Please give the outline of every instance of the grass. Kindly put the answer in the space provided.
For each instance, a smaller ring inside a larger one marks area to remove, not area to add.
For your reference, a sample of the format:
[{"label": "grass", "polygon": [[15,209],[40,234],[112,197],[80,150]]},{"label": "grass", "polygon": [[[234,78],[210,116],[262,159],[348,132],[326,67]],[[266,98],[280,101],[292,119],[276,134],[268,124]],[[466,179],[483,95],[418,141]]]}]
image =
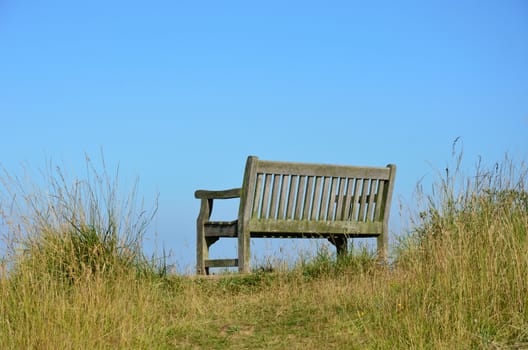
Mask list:
[{"label": "grass", "polygon": [[[68,182],[62,173],[53,172],[45,193],[16,195],[14,189],[25,190],[18,180],[4,176],[4,193],[1,210],[7,233],[0,280],[0,342],[5,349],[36,348],[143,349],[202,348],[209,349],[286,348],[320,349],[517,349],[528,348],[528,204],[526,169],[507,159],[488,170],[479,166],[471,177],[461,174],[459,164],[440,176],[430,195],[418,196],[412,228],[393,249],[393,263],[381,266],[367,249],[360,249],[337,262],[331,253],[321,248],[312,258],[303,258],[292,268],[262,268],[249,275],[225,275],[219,278],[195,278],[167,274],[165,266],[143,256],[140,243],[152,214],[134,204],[134,190],[124,201],[118,198],[117,181],[90,168],[90,180]],[[13,198],[24,200],[15,206]]]}]

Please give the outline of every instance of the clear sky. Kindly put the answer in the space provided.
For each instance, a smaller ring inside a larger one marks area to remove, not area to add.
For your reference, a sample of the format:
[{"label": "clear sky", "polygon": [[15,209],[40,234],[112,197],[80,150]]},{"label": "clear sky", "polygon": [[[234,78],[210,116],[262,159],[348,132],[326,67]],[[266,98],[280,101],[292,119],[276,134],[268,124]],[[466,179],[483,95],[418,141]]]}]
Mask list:
[{"label": "clear sky", "polygon": [[122,176],[129,179],[140,176],[140,192],[149,201],[159,192],[159,212],[152,229],[157,232],[157,245],[172,250],[179,266],[194,266],[195,224],[199,203],[192,195],[197,188],[224,189],[240,186],[246,156],[256,155],[263,159],[363,165],[398,164],[393,221],[398,221],[397,200],[409,201],[417,181],[430,177],[450,160],[453,140],[460,136],[467,163],[474,164],[478,155],[491,164],[507,152],[515,159],[526,159],[528,152],[528,5],[525,0],[481,1],[155,1],[26,1],[2,0],[0,10],[0,161],[10,172],[18,172],[23,162],[39,168],[49,158],[82,174],[85,153],[98,156],[101,147],[110,166],[119,165]]}]

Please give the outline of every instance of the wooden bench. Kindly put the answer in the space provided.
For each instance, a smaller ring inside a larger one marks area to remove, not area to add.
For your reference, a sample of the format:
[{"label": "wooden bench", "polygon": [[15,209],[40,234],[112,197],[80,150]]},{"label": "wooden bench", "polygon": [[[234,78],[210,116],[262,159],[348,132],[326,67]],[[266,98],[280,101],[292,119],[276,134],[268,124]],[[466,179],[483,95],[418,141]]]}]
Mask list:
[{"label": "wooden bench", "polygon": [[[395,164],[384,167],[364,167],[265,161],[251,155],[247,160],[242,187],[223,191],[213,191],[199,190],[195,192],[195,197],[201,200],[200,212],[197,221],[197,274],[208,274],[210,267],[238,267],[240,272],[250,272],[250,237],[326,238],[336,246],[338,255],[347,252],[347,239],[355,237],[377,237],[378,256],[386,260],[388,245],[388,222],[396,169]],[[238,221],[210,221],[214,199],[240,198]],[[238,259],[208,259],[209,247],[222,237],[238,238]]]}]

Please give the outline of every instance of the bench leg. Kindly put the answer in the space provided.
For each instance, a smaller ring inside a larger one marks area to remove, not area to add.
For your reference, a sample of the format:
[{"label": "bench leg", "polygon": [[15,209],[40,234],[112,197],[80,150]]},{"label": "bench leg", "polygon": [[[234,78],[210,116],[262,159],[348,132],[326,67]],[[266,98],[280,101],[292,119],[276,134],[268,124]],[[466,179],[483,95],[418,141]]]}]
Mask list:
[{"label": "bench leg", "polygon": [[250,273],[250,233],[243,230],[239,230],[238,239],[238,262],[239,272],[244,273]]},{"label": "bench leg", "polygon": [[336,246],[336,254],[338,258],[345,256],[348,254],[348,245],[347,238],[345,237],[334,237],[328,239],[330,243],[331,243]]},{"label": "bench leg", "polygon": [[338,239],[336,239],[336,244],[335,242],[336,247],[337,257],[340,258],[346,256],[348,253],[348,245],[347,238],[345,237],[341,237]]},{"label": "bench leg", "polygon": [[[208,255],[210,246],[219,240],[219,237],[207,237],[205,238],[206,242],[206,246],[207,246],[205,258],[203,259],[208,259]],[[205,266],[205,274],[208,275],[209,275],[209,267]]]},{"label": "bench leg", "polygon": [[196,271],[198,275],[208,274],[208,269],[205,265],[205,261],[208,257],[209,246],[214,242],[210,243],[210,242],[205,236],[205,226],[204,228],[205,221],[209,219],[213,203],[213,199],[202,199],[201,202],[200,212],[197,219],[196,223],[197,241],[196,243],[197,251]]},{"label": "bench leg", "polygon": [[217,237],[201,237],[201,239],[199,235],[197,245],[197,274],[202,275],[209,275],[209,268],[205,264],[205,260],[207,260],[210,246],[220,239]]},{"label": "bench leg", "polygon": [[205,261],[208,257],[208,246],[206,241],[204,229],[203,224],[199,223],[197,225],[197,248],[196,271],[197,275],[203,275],[208,273],[208,272],[205,266]]},{"label": "bench leg", "polygon": [[388,261],[388,234],[384,234],[377,237],[377,253],[378,261],[381,263],[387,263]]}]

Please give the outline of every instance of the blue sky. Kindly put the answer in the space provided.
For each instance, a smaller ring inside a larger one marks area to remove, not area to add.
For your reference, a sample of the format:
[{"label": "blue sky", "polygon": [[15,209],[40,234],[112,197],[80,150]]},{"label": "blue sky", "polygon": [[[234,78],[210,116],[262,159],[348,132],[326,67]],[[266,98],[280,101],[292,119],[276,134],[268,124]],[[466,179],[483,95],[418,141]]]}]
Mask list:
[{"label": "blue sky", "polygon": [[[460,136],[467,164],[473,165],[478,155],[490,165],[508,152],[514,159],[526,159],[528,148],[528,6],[527,1],[370,1],[265,1],[92,1],[88,2],[52,1],[43,2],[0,0],[0,144],[3,166],[16,174],[23,162],[38,168],[49,158],[82,174],[85,154],[98,155],[101,147],[110,166],[120,166],[122,176],[129,180],[140,176],[140,190],[148,202],[159,191],[159,213],[152,229],[157,232],[157,243],[172,251],[180,267],[194,265],[195,220],[199,203],[192,195],[197,188],[220,189],[240,186],[246,156],[256,155],[263,159],[366,165],[398,164],[396,198],[409,202],[417,180],[430,178],[450,160],[453,140]],[[218,211],[229,218],[230,206]],[[400,220],[395,206],[392,221]]]}]

